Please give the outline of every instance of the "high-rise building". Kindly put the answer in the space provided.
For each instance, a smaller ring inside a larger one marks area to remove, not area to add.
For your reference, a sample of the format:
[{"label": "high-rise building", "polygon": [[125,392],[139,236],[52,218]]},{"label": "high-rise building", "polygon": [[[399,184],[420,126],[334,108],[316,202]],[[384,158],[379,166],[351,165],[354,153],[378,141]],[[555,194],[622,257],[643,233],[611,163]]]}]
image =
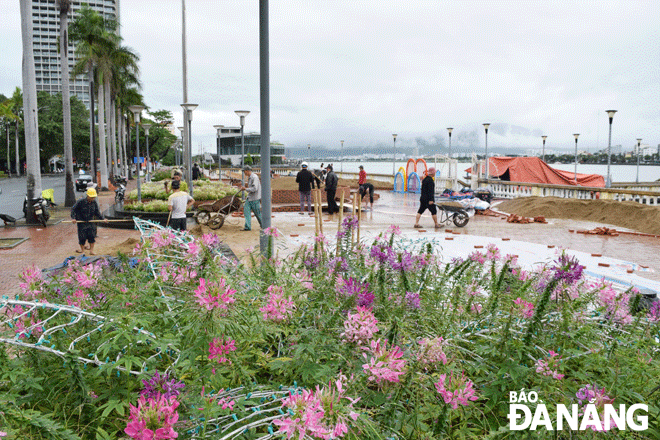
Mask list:
[{"label": "high-rise building", "polygon": [[[45,91],[52,94],[61,92],[61,78],[60,55],[58,51],[59,24],[59,13],[53,0],[32,0],[33,43],[37,91]],[[71,10],[69,14],[69,24],[75,17],[77,12],[84,3],[105,17],[112,18],[119,21],[119,6],[120,0],[71,0]],[[70,95],[76,95],[89,109],[89,84],[87,75],[70,78]],[[74,46],[69,44],[69,72],[73,69],[75,63],[74,56]]]}]

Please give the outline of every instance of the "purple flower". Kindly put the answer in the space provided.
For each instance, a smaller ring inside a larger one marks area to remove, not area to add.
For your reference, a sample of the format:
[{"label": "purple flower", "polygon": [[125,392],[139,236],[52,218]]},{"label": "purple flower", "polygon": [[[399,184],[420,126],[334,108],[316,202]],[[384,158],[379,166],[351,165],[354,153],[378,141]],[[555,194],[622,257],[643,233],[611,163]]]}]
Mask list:
[{"label": "purple flower", "polygon": [[357,306],[364,307],[371,307],[375,298],[374,294],[367,290],[365,290],[359,293],[358,293],[356,301]]},{"label": "purple flower", "polygon": [[405,296],[408,306],[412,309],[418,309],[421,307],[420,302],[420,297],[419,293],[407,292],[406,293],[406,298]]},{"label": "purple flower", "polygon": [[348,231],[352,229],[357,228],[358,225],[358,221],[357,216],[353,215],[344,218],[342,222],[342,229]]},{"label": "purple flower", "polygon": [[364,307],[370,307],[375,297],[373,293],[368,290],[369,286],[369,283],[362,283],[351,277],[345,280],[338,286],[337,291],[345,297],[356,297],[356,305]]},{"label": "purple flower", "polygon": [[339,272],[344,272],[348,271],[349,267],[347,261],[342,257],[337,257],[328,261],[327,266],[332,270],[336,270]]},{"label": "purple flower", "polygon": [[158,399],[159,395],[167,399],[171,397],[177,397],[181,391],[186,385],[182,382],[177,382],[175,379],[169,380],[169,372],[162,376],[157,372],[148,380],[144,379],[142,380],[144,387],[140,394],[148,399]]},{"label": "purple flower", "polygon": [[581,278],[584,267],[578,263],[577,258],[563,254],[555,261],[555,265],[551,268],[554,272],[555,279],[562,281],[569,285],[574,283]]},{"label": "purple flower", "polygon": [[397,270],[402,270],[408,272],[415,270],[417,264],[417,260],[407,251],[403,251],[398,258],[394,255],[390,258],[392,269]]},{"label": "purple flower", "polygon": [[386,243],[378,242],[371,247],[370,252],[370,256],[380,263],[382,264],[392,260],[396,258],[395,254],[392,248],[388,245]]}]

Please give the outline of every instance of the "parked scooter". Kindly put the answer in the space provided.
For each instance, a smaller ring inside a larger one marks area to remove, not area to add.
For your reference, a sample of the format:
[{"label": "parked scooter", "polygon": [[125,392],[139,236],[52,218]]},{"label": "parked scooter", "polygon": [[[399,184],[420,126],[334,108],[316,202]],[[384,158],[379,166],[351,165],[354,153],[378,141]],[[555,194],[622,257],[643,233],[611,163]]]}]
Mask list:
[{"label": "parked scooter", "polygon": [[[50,217],[48,206],[52,203],[42,197],[38,197],[37,199],[33,199],[29,202],[32,203],[34,217],[32,219],[33,221],[37,221],[45,227],[47,226],[47,222]],[[23,209],[24,216],[27,222],[28,218],[28,200],[26,195],[24,202]]]},{"label": "parked scooter", "polygon": [[125,196],[125,185],[120,183],[117,183],[117,187],[115,190],[115,204],[118,204],[123,203]]}]

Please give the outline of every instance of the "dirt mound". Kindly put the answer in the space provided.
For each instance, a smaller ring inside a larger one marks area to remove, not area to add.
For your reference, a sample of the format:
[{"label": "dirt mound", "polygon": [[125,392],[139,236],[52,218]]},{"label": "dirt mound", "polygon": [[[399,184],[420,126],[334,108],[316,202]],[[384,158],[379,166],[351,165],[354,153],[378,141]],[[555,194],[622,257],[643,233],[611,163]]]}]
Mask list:
[{"label": "dirt mound", "polygon": [[[295,180],[295,176],[279,176],[271,180],[271,188],[274,190],[298,190],[298,185]],[[357,179],[346,179],[340,178],[338,182],[338,187],[349,187],[353,189],[358,189]],[[367,179],[367,182],[372,183],[376,190],[392,190],[392,184]]]},{"label": "dirt mound", "polygon": [[141,241],[138,239],[130,238],[115,246],[108,248],[108,253],[113,256],[120,252],[126,255],[131,255],[135,246]]},{"label": "dirt mound", "polygon": [[498,210],[527,217],[542,216],[548,218],[554,218],[590,221],[623,227],[645,233],[660,235],[660,208],[629,201],[624,202],[609,200],[580,200],[551,197],[527,197],[504,201],[496,206]]}]

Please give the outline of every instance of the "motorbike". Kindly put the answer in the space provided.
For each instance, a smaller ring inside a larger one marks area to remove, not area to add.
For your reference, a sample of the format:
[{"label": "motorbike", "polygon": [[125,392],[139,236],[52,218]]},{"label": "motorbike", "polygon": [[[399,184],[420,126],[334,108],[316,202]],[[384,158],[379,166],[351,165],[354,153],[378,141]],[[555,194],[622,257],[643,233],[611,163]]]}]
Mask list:
[{"label": "motorbike", "polygon": [[45,227],[47,226],[47,222],[50,217],[49,213],[48,208],[52,203],[47,199],[40,197],[33,199],[28,202],[27,195],[24,200],[23,211],[24,215],[27,221],[28,219],[28,203],[32,204],[34,218],[33,216],[32,221],[37,221]]},{"label": "motorbike", "polygon": [[115,191],[115,204],[123,203],[125,196],[125,185],[120,183],[118,183],[116,188]]},{"label": "motorbike", "polygon": [[117,175],[115,176],[114,177],[114,184],[115,186],[124,185],[124,187],[127,183],[127,178],[123,176]]}]

